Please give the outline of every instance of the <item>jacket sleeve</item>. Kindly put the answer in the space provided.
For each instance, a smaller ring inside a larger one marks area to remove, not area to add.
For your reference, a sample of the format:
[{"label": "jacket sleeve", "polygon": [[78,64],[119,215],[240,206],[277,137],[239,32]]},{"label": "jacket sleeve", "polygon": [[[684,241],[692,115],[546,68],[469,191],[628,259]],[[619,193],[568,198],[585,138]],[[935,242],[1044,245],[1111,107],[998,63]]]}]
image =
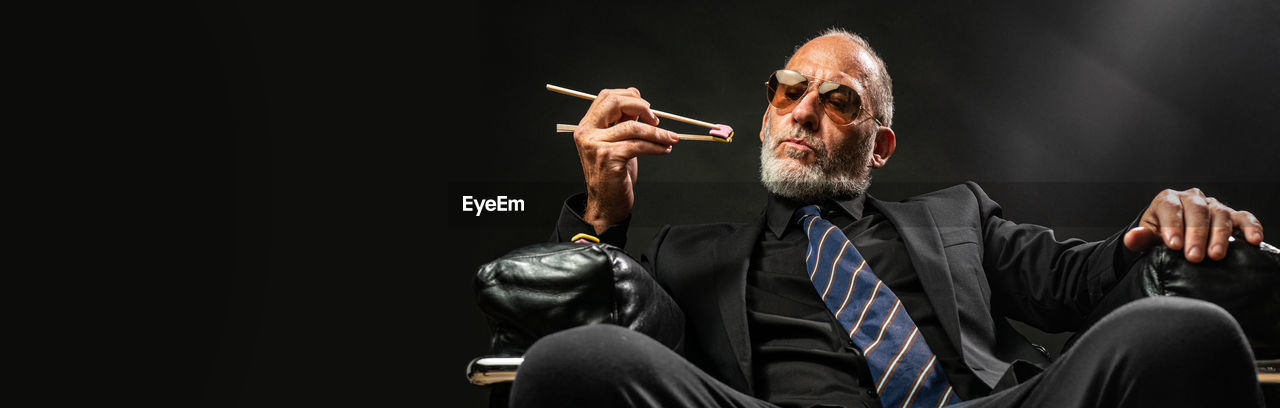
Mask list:
[{"label": "jacket sleeve", "polygon": [[1058,239],[1051,228],[1030,224],[1018,224],[1002,218],[1002,208],[971,181],[968,186],[977,198],[983,238],[983,267],[992,290],[994,307],[1005,312],[1005,316],[1021,321],[1048,332],[1079,330],[1101,299],[1125,275],[1139,255],[1125,248],[1122,242],[1123,234],[1137,224],[1137,218],[1126,228],[1101,241],[1089,242],[1078,239]]},{"label": "jacket sleeve", "polygon": [[[594,233],[594,226],[584,220],[581,215],[585,210],[586,193],[580,193],[566,199],[550,238],[550,242],[568,242],[576,235],[582,233],[597,237],[601,243],[606,243],[625,250],[631,215],[624,219],[621,223],[608,227],[602,234]],[[657,273],[655,260],[671,228],[671,225],[664,225],[649,244],[646,250],[638,259],[647,272],[651,275],[657,277]]]},{"label": "jacket sleeve", "polygon": [[555,227],[550,238],[550,242],[568,242],[578,234],[586,234],[597,237],[601,243],[606,243],[619,248],[625,248],[628,228],[631,218],[630,214],[619,224],[610,226],[602,233],[598,234],[594,231],[594,226],[584,220],[581,215],[585,212],[586,198],[586,193],[579,193],[568,198],[563,205]]}]

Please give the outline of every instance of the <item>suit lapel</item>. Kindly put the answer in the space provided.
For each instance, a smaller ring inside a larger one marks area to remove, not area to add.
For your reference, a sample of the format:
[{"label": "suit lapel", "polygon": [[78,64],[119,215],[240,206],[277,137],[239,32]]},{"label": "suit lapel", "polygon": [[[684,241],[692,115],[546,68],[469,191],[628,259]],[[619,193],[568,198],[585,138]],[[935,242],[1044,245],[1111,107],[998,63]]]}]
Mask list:
[{"label": "suit lapel", "polygon": [[868,196],[868,201],[888,217],[900,233],[906,246],[914,268],[919,276],[923,287],[937,314],[940,322],[956,350],[963,354],[962,338],[960,336],[958,310],[950,270],[946,261],[940,234],[932,214],[924,204],[919,202],[884,202]]},{"label": "suit lapel", "polygon": [[723,324],[729,344],[738,363],[746,393],[753,394],[751,347],[746,319],[745,298],[745,284],[748,266],[755,243],[762,231],[765,222],[763,217],[756,222],[747,224],[739,230],[719,239],[714,248],[713,258],[713,267],[715,279],[714,286]]}]

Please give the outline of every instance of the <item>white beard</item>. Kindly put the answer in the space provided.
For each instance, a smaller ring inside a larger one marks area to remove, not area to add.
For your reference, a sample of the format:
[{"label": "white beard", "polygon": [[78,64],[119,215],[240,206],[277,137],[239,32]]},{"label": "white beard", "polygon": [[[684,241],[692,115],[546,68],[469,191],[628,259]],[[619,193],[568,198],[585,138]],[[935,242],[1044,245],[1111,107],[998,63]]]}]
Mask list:
[{"label": "white beard", "polygon": [[[815,203],[836,197],[864,194],[870,184],[870,168],[872,140],[869,136],[855,151],[831,153],[824,142],[810,131],[801,127],[789,127],[777,136],[771,133],[773,118],[771,112],[765,127],[761,153],[761,181],[770,192],[779,196],[806,203]],[[777,150],[781,140],[790,138],[802,139],[811,149],[815,159],[811,166],[799,161],[807,152],[786,148],[783,153],[790,158],[778,157]]]}]

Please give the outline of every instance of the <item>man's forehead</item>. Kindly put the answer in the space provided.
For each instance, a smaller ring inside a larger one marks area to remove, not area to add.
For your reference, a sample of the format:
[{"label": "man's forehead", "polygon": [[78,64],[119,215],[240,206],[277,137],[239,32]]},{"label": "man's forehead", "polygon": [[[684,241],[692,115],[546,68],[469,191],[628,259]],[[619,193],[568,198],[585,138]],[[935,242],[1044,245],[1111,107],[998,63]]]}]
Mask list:
[{"label": "man's forehead", "polygon": [[811,40],[796,51],[788,62],[786,68],[796,70],[810,75],[819,70],[827,71],[831,74],[842,73],[850,79],[861,79],[866,78],[867,67],[875,65],[874,58],[859,45],[844,38],[828,36]]}]

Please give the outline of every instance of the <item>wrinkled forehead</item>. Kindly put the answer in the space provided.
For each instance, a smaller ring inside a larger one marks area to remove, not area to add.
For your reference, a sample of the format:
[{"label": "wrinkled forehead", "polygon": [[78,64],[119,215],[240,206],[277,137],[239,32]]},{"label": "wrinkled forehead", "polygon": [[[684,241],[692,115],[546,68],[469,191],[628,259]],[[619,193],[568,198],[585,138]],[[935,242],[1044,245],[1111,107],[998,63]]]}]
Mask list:
[{"label": "wrinkled forehead", "polygon": [[832,80],[841,82],[861,88],[865,85],[868,78],[868,74],[875,63],[874,58],[859,45],[846,39],[832,36],[818,38],[808,42],[795,52],[788,62],[786,68],[825,80]]}]

